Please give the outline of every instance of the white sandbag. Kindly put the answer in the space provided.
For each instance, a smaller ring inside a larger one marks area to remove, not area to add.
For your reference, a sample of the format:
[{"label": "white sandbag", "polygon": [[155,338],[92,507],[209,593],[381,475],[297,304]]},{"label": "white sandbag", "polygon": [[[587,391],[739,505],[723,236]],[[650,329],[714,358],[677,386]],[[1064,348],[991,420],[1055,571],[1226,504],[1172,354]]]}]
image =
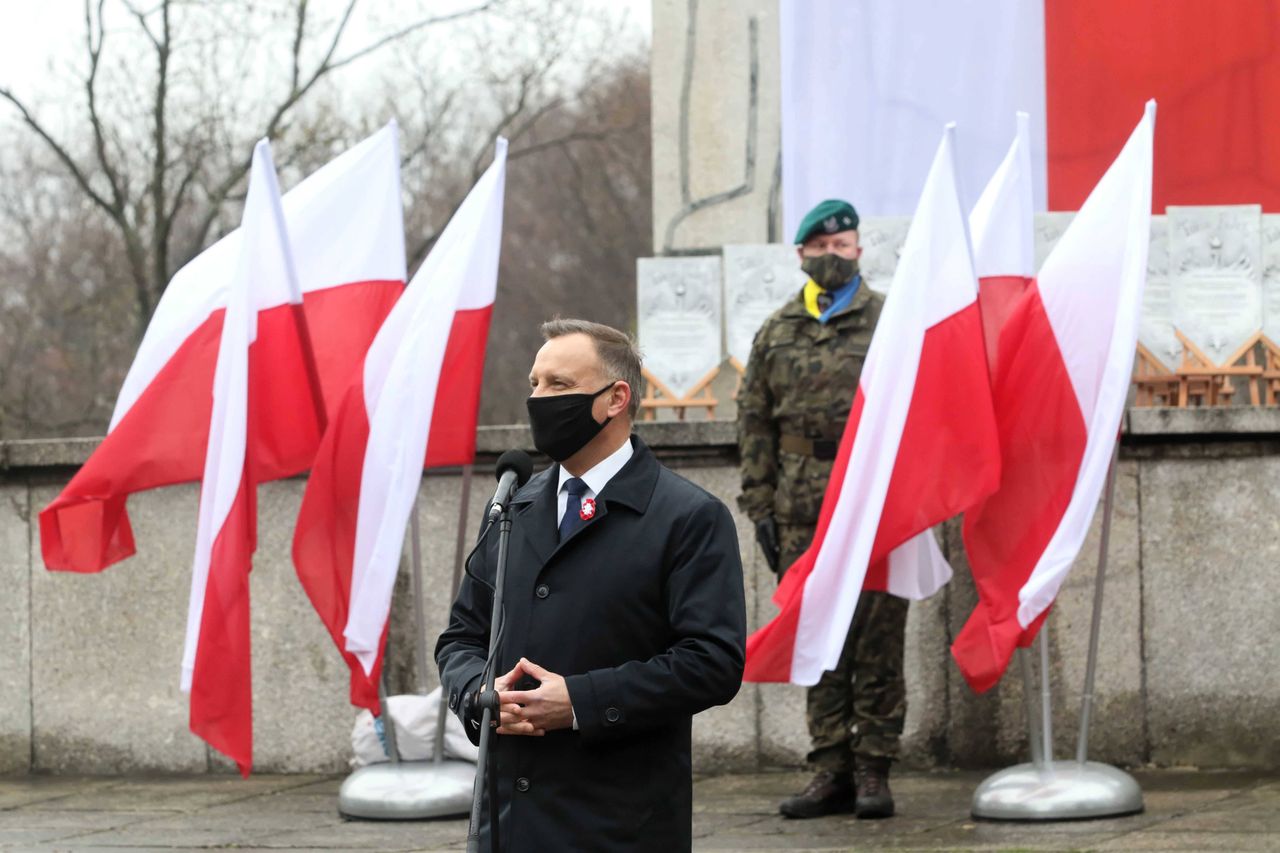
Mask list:
[{"label": "white sandbag", "polygon": [[[430,760],[434,758],[433,752],[441,691],[437,688],[425,696],[415,694],[391,696],[386,701],[388,714],[394,722],[398,748],[402,760],[411,761]],[[376,719],[368,710],[361,710],[356,718],[352,733],[353,758],[349,761],[353,768],[390,760],[386,746],[382,718]],[[468,739],[455,713],[447,712],[444,742],[445,758],[476,762],[478,750]]]}]

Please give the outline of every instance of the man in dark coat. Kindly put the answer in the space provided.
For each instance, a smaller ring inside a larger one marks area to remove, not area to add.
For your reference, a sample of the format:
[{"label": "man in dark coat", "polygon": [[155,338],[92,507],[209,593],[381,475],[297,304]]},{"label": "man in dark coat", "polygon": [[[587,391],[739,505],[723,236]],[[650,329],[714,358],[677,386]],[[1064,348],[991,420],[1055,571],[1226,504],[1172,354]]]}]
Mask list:
[{"label": "man in dark coat", "polygon": [[[532,366],[529,409],[535,447],[558,462],[531,479],[512,500],[513,521],[504,593],[504,618],[495,663],[501,714],[492,747],[498,792],[499,839],[505,851],[673,851],[690,849],[692,824],[691,716],[733,698],[740,686],[745,654],[745,605],[737,536],[731,514],[717,498],[665,468],[630,428],[638,408],[640,357],[628,335],[584,320],[554,320],[542,326],[546,341]],[[435,650],[444,689],[473,741],[478,741],[478,692],[488,651],[497,536],[490,532],[473,561]],[[487,850],[491,810],[486,806],[482,848]]]}]

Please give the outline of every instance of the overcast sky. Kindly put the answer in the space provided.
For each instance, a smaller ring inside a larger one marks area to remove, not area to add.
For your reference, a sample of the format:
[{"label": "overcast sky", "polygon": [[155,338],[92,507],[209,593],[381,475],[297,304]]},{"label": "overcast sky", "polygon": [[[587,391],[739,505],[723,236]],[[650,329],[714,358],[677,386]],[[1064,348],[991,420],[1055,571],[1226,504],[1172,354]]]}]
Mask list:
[{"label": "overcast sky", "polygon": [[[61,77],[66,75],[69,65],[83,49],[83,0],[0,0],[0,87],[10,88],[26,98],[51,90],[42,84],[51,75]],[[367,41],[366,36],[388,22],[385,12],[398,0],[362,0],[344,38],[343,44],[356,48]],[[650,0],[579,0],[600,15],[626,16],[647,40],[651,30]],[[399,0],[407,7],[445,11],[473,6],[479,0]],[[319,13],[332,12],[344,5],[345,0],[319,0],[313,3]],[[12,117],[12,109],[0,104],[0,118]],[[143,0],[139,5],[145,8],[152,4]]]}]

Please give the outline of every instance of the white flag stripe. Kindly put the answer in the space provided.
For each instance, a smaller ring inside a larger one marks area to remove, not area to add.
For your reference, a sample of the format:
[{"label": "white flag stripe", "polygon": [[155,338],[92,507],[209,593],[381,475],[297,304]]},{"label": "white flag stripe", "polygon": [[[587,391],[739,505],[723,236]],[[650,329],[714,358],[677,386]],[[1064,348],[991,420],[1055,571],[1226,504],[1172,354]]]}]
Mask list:
[{"label": "white flag stripe", "polygon": [[1037,198],[1044,204],[1047,169],[1046,146],[1044,3],[1019,0],[985,0],[979,3],[953,3],[919,0],[779,0],[782,184],[784,232],[790,238],[805,212],[824,197],[852,198],[863,216],[909,215],[934,152],[929,140],[944,121],[955,119],[964,130],[965,144],[957,161],[961,187],[980,188],[1003,156],[1015,127],[1010,120],[1017,109],[1032,114]]},{"label": "white flag stripe", "polygon": [[948,126],[931,165],[860,381],[864,403],[844,479],[826,535],[803,591],[791,667],[792,683],[812,685],[837,662],[863,584],[913,394],[925,332],[931,326],[977,300],[977,284],[968,240],[966,219],[956,185],[953,126]]},{"label": "white flag stripe", "polygon": [[930,597],[948,583],[953,575],[953,571],[939,547],[933,529],[922,532],[893,550],[888,557],[888,565],[886,591],[900,597],[916,600],[921,600]]},{"label": "white flag stripe", "polygon": [[[303,293],[359,281],[406,280],[403,226],[400,220],[399,158],[396,126],[393,122],[316,171],[283,197],[283,212],[292,241],[297,287],[291,289],[289,280],[265,283],[264,289],[252,295],[257,310],[298,301]],[[227,304],[229,288],[241,256],[242,228],[231,232],[179,270],[165,289],[120,392],[110,425],[113,430],[184,341],[216,310]],[[335,209],[347,211],[344,217],[332,216]]]},{"label": "white flag stripe", "polygon": [[1030,135],[1030,119],[1027,113],[1020,111],[1017,115],[1017,134],[1008,152],[976,203],[969,218],[976,271],[980,278],[994,276],[1017,276],[1029,278],[1035,274],[1033,189]]},{"label": "white flag stripe", "polygon": [[238,243],[239,257],[226,287],[227,297],[213,384],[213,405],[199,505],[197,534],[182,666],[181,688],[189,692],[194,669],[213,545],[233,505],[243,477],[247,441],[248,347],[256,338],[257,315],[254,303],[258,290],[279,286],[293,271],[289,245],[269,143],[264,139],[255,146],[241,228],[244,238]]},{"label": "white flag stripe", "polygon": [[[1087,429],[1086,447],[1075,489],[1064,516],[1020,594],[1019,622],[1026,628],[1053,602],[1085,539],[1100,496],[1116,442],[1132,373],[1149,245],[1155,105],[1153,100],[1120,154],[1094,190],[1044,264],[1038,279],[1039,292],[1072,382]],[[1113,316],[1113,324],[1099,321]]]},{"label": "white flag stripe", "polygon": [[373,669],[386,620],[410,511],[421,477],[441,368],[454,316],[468,289],[490,294],[494,293],[501,236],[507,140],[498,139],[494,161],[460,207],[385,322],[366,355],[363,374],[364,399],[370,425],[362,472],[348,620],[344,630],[346,650],[356,655],[367,674]]}]

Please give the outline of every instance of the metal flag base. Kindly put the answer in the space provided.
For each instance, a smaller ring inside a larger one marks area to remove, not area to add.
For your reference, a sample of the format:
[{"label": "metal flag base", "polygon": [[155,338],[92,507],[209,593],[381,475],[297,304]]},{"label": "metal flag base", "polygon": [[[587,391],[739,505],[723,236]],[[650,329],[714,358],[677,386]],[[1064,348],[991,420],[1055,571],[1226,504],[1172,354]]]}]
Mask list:
[{"label": "metal flag base", "polygon": [[1003,769],[984,780],[975,792],[971,810],[973,817],[982,819],[1022,821],[1052,821],[1120,816],[1138,813],[1144,809],[1140,786],[1128,773],[1109,765],[1097,762],[1054,761],[1043,767],[1026,763]]},{"label": "metal flag base", "polygon": [[344,780],[338,795],[338,811],[343,817],[379,820],[411,820],[466,815],[471,807],[476,764],[464,761],[447,760],[439,762],[425,761],[374,764],[359,768]]}]

